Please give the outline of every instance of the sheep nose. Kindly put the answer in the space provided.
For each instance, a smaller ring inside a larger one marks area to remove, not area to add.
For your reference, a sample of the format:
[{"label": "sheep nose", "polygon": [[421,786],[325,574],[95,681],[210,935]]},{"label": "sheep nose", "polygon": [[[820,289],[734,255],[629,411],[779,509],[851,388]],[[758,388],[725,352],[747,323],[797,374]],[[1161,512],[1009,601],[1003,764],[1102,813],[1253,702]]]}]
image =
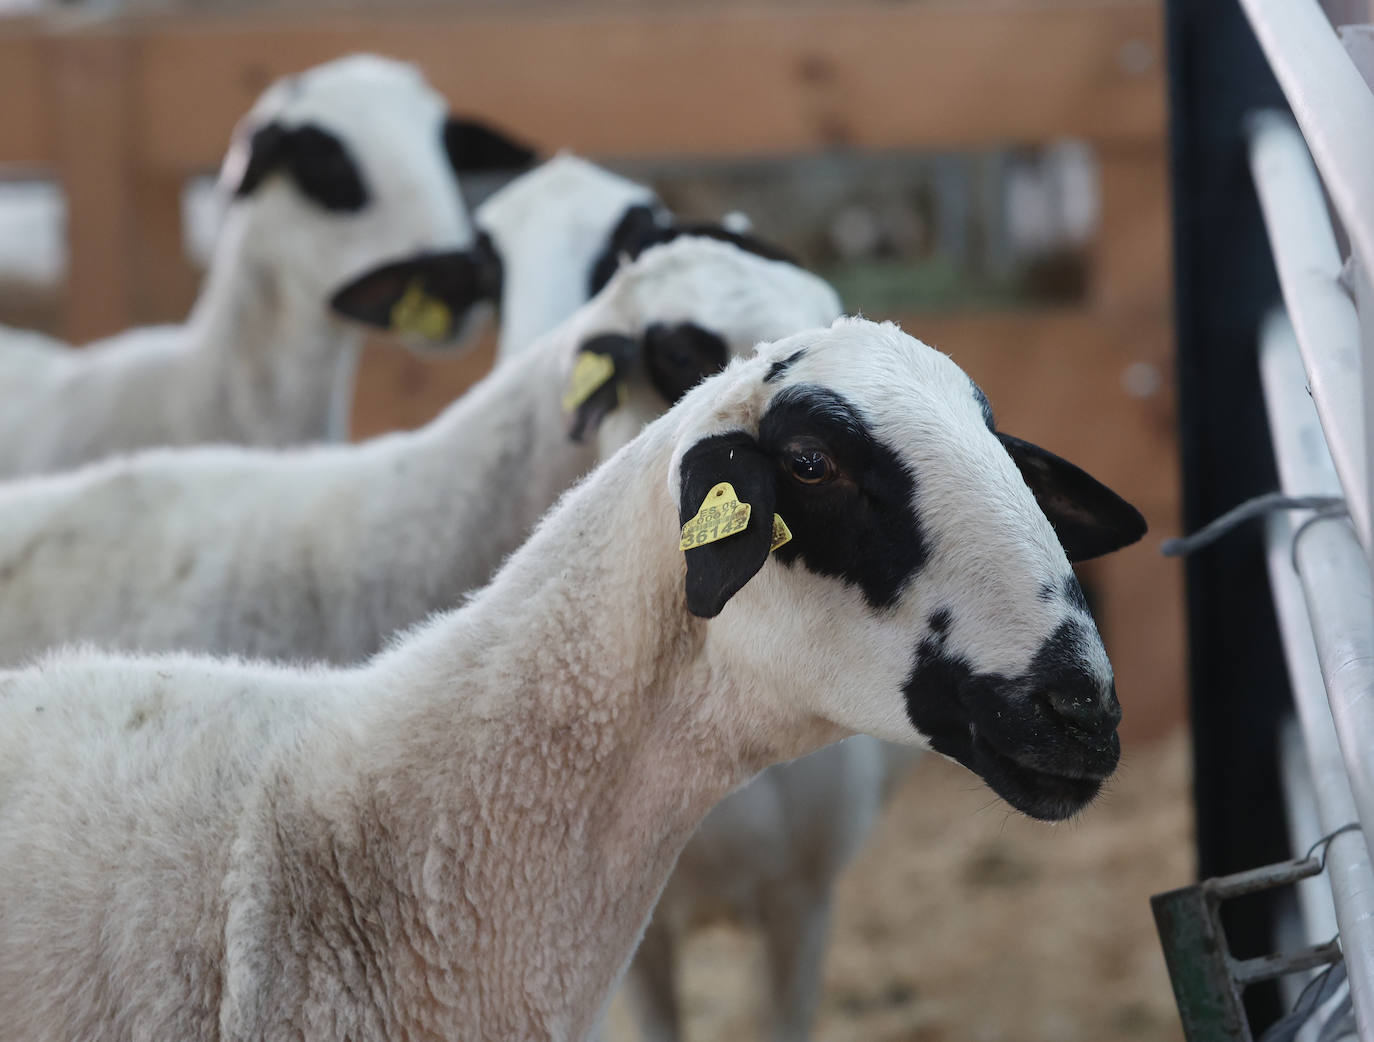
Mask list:
[{"label": "sheep nose", "polygon": [[1121,721],[1122,713],[1113,682],[1109,684],[1105,692],[1095,685],[1081,684],[1057,684],[1038,691],[1038,699],[1056,715],[1074,727],[1092,736],[1103,737],[1111,734]]}]

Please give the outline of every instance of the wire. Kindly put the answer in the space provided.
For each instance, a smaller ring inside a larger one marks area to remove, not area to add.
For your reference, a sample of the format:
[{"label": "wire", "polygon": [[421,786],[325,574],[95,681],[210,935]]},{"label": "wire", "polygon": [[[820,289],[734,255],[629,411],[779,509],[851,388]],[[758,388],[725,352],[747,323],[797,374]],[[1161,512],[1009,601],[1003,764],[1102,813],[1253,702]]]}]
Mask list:
[{"label": "wire", "polygon": [[1344,833],[1359,830],[1362,826],[1357,822],[1349,822],[1332,831],[1315,842],[1306,853],[1304,859],[1311,858],[1313,854],[1318,848],[1322,848],[1321,865],[1323,871],[1325,867],[1325,861],[1330,843],[1338,836]]},{"label": "wire", "polygon": [[[1346,511],[1344,498],[1332,496],[1289,496],[1281,492],[1270,492],[1245,501],[1218,517],[1190,536],[1166,540],[1159,547],[1164,556],[1186,556],[1213,543],[1247,520],[1280,510],[1310,509],[1319,511],[1316,517],[1335,516]],[[1304,522],[1304,528],[1314,518]]]}]

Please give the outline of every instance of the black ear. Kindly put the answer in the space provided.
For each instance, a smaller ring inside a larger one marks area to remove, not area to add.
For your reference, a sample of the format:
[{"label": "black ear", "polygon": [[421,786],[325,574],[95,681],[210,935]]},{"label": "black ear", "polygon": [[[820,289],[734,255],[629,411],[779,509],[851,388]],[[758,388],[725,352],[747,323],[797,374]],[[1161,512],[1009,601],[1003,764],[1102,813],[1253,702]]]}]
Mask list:
[{"label": "black ear", "polygon": [[279,171],[289,175],[303,194],[327,210],[346,212],[360,210],[367,202],[368,194],[358,167],[342,142],[337,136],[313,124],[305,124],[288,129],[274,121],[256,129],[251,138],[249,159],[235,192],[236,197],[254,193],[271,173]]},{"label": "black ear", "polygon": [[[434,341],[446,340],[455,334],[469,308],[481,300],[489,299],[490,257],[484,257],[479,247],[468,251],[452,251],[421,256],[383,265],[364,274],[337,291],[330,300],[330,308],[343,316],[392,332],[418,334]],[[496,276],[499,292],[499,270]]]},{"label": "black ear", "polygon": [[657,323],[650,325],[643,335],[643,350],[645,365],[651,383],[668,404],[674,404],[689,390],[703,379],[722,370],[728,362],[727,344],[720,336],[691,322],[684,322],[671,325]]},{"label": "black ear", "polygon": [[444,124],[442,134],[444,147],[454,171],[459,174],[485,171],[508,170],[522,170],[534,162],[536,154],[531,148],[478,121],[449,115]]},{"label": "black ear", "polygon": [[633,338],[619,334],[602,334],[590,338],[580,346],[574,368],[572,380],[564,399],[565,410],[568,414],[568,437],[575,442],[582,442],[595,433],[606,416],[619,406],[624,382],[634,364],[639,345]]},{"label": "black ear", "polygon": [[741,503],[749,503],[751,510],[747,527],[741,532],[685,551],[687,569],[685,584],[687,607],[692,614],[702,618],[714,618],[726,604],[759,570],[768,557],[773,533],[773,519],[776,503],[775,466],[751,436],[740,431],[704,439],[686,452],[681,463],[679,515],[681,525],[695,517],[716,484],[729,481]]},{"label": "black ear", "polygon": [[1114,551],[1139,540],[1147,530],[1146,521],[1137,509],[1078,467],[1034,444],[997,431],[997,437],[1001,440],[1054,529],[1070,561],[1083,561]]},{"label": "black ear", "polygon": [[588,296],[595,296],[610,280],[618,268],[623,257],[634,258],[650,246],[669,240],[674,234],[670,226],[662,222],[653,208],[643,204],[636,204],[627,209],[612,232],[604,248],[594,262],[589,277]]}]

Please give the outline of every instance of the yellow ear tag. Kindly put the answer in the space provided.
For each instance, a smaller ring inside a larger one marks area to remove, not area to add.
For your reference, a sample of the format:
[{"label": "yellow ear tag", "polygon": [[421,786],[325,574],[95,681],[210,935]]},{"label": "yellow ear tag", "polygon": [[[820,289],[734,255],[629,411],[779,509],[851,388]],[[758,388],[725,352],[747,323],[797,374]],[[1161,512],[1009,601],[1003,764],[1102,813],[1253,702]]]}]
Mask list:
[{"label": "yellow ear tag", "polygon": [[740,502],[731,484],[727,482],[721,482],[712,487],[695,516],[683,525],[679,548],[684,551],[726,538],[744,531],[748,524],[751,513],[751,504]]},{"label": "yellow ear tag", "polygon": [[773,516],[773,524],[772,535],[769,552],[775,551],[792,539],[792,534],[783,519],[776,512]]},{"label": "yellow ear tag", "polygon": [[448,336],[452,323],[452,315],[448,305],[423,291],[420,279],[413,279],[402,296],[393,306],[390,313],[391,328],[397,333],[413,333],[435,341],[441,340]]},{"label": "yellow ear tag", "polygon": [[[570,413],[615,376],[615,365],[610,355],[586,350],[580,354],[574,366],[568,388],[563,397],[562,402],[564,411]],[[623,402],[624,392],[623,385],[619,394]]]}]

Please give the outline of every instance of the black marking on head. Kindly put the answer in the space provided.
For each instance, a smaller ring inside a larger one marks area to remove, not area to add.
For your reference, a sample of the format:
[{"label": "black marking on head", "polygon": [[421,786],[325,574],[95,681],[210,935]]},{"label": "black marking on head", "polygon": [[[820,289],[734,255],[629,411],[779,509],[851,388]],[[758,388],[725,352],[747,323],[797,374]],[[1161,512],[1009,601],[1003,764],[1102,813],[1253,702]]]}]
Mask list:
[{"label": "black marking on head", "polygon": [[1064,597],[1069,604],[1085,614],[1092,615],[1088,598],[1076,575],[1070,574],[1064,580],[1062,591]]},{"label": "black marking on head", "polygon": [[533,149],[478,120],[451,115],[445,119],[442,128],[442,142],[451,166],[456,174],[492,171],[520,171],[530,166],[537,157]]},{"label": "black marking on head", "polygon": [[257,129],[251,136],[249,159],[234,193],[237,198],[252,194],[270,174],[280,171],[290,177],[302,194],[326,210],[337,212],[352,212],[361,209],[368,200],[368,193],[360,170],[342,141],[334,134],[312,123],[306,123],[287,129],[274,120]]},{"label": "black marking on head", "polygon": [[589,296],[595,296],[610,280],[624,259],[634,259],[651,246],[669,242],[683,236],[698,236],[724,241],[763,258],[797,264],[796,259],[782,249],[750,235],[731,231],[718,223],[706,222],[680,222],[643,203],[628,207],[609,237],[606,245],[594,261],[589,276]]},{"label": "black marking on head", "polygon": [[669,405],[675,404],[684,394],[702,380],[722,370],[728,362],[728,344],[718,335],[690,321],[672,324],[654,323],[643,333],[642,342],[645,367],[651,384]]},{"label": "black marking on head", "polygon": [[975,400],[978,404],[988,430],[995,432],[995,418],[990,402],[985,393],[978,384],[970,380]]},{"label": "black marking on head", "polygon": [[1024,674],[1015,677],[976,672],[965,658],[948,652],[934,635],[918,644],[915,664],[904,688],[908,716],[915,728],[930,739],[933,748],[977,773],[1001,797],[1024,814],[1045,820],[1059,820],[1071,816],[1094,797],[1119,760],[1120,746],[1116,730],[1121,715],[1114,688],[1104,693],[1097,678],[1086,668],[1079,650],[1088,635],[1080,622],[1066,621],[1042,644]]},{"label": "black marking on head", "polygon": [[1146,533],[1146,523],[1139,511],[1110,489],[1073,464],[1036,445],[1000,432],[994,432],[1012,459],[1052,526],[1069,560],[1076,562],[1103,555],[1139,540]]},{"label": "black marking on head", "polygon": [[948,607],[939,609],[932,613],[927,621],[927,626],[931,632],[932,638],[938,641],[943,641],[947,636],[953,621],[953,614]]},{"label": "black marking on head", "polygon": [[[811,385],[795,385],[776,395],[760,423],[759,443],[774,461],[778,484],[777,509],[794,536],[774,554],[783,563],[798,561],[816,573],[836,577],[859,587],[872,608],[890,607],[928,557],[927,541],[914,509],[915,478],[895,452],[875,437],[871,427],[858,410],[837,393]],[[805,485],[792,478],[791,467],[799,445],[825,453],[835,464],[838,476],[825,484]]]},{"label": "black marking on head", "polygon": [[763,382],[770,383],[784,375],[789,368],[804,356],[806,352],[804,348],[783,359],[772,363],[765,376]]}]

